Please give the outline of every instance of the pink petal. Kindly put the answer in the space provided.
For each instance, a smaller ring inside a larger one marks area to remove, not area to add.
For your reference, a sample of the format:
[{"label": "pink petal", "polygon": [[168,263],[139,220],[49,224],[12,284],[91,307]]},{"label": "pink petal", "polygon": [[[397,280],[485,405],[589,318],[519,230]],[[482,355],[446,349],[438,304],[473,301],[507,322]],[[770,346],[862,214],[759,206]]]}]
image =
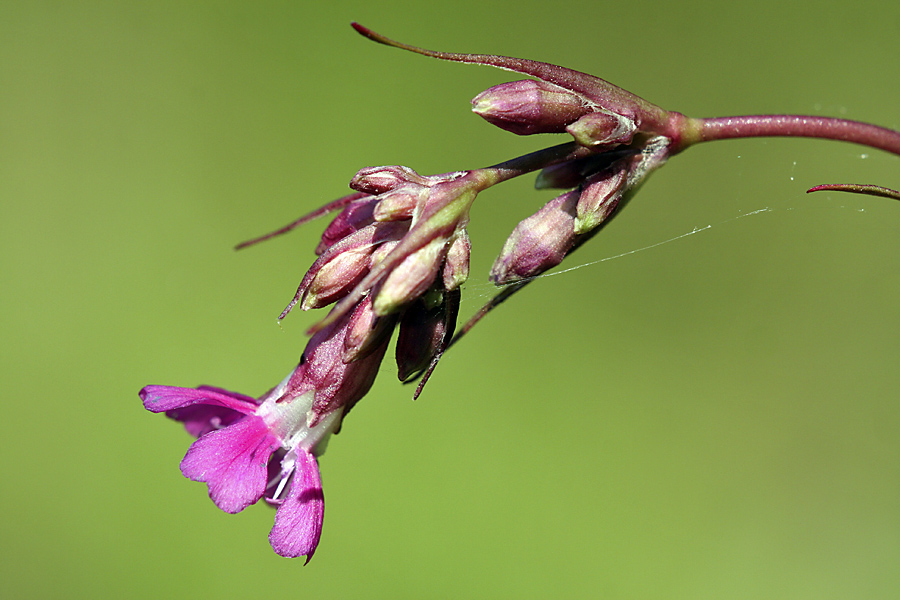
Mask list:
[{"label": "pink petal", "polygon": [[154,385],[150,385],[143,388],[139,393],[145,408],[150,411],[157,413],[199,404],[227,407],[244,414],[252,414],[257,409],[257,402],[248,397],[216,388],[205,387],[199,389]]},{"label": "pink petal", "polygon": [[180,464],[185,478],[208,483],[210,499],[222,510],[228,513],[236,513],[259,500],[264,493],[267,481],[267,463],[274,450],[280,445],[276,437],[272,435],[262,419],[251,415],[223,429],[212,431],[195,441]]},{"label": "pink petal", "polygon": [[287,497],[277,510],[274,525],[269,535],[269,541],[276,553],[282,556],[293,558],[305,555],[308,563],[315,551],[320,539],[324,514],[324,500],[317,462],[314,456],[304,450],[298,450],[296,470]]},{"label": "pink petal", "polygon": [[195,404],[185,407],[166,411],[166,416],[174,420],[184,423],[185,428],[190,435],[197,438],[212,431],[226,427],[245,416],[243,413],[225,407],[202,404]]},{"label": "pink petal", "polygon": [[262,403],[260,400],[249,396],[214,386],[200,385],[195,389],[203,391],[209,391],[224,395],[258,405]]}]

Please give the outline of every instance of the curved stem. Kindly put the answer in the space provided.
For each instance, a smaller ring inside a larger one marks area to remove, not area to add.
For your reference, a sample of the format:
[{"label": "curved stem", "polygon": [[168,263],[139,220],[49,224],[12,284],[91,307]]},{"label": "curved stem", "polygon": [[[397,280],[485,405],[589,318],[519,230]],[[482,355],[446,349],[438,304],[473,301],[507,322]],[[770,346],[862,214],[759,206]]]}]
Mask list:
[{"label": "curved stem", "polygon": [[895,190],[885,187],[868,184],[821,184],[808,189],[807,193],[819,191],[840,191],[870,195],[900,200],[900,191]]},{"label": "curved stem", "polygon": [[476,171],[491,172],[493,179],[489,185],[494,185],[533,171],[563,162],[585,157],[598,152],[598,150],[580,146],[573,142],[570,142],[546,148],[493,165]]},{"label": "curved stem", "polygon": [[675,152],[680,151],[695,143],[707,141],[753,137],[804,137],[848,141],[900,155],[900,132],[862,122],[826,117],[794,115],[751,115],[745,116],[699,119],[689,119],[684,128],[685,132]]}]

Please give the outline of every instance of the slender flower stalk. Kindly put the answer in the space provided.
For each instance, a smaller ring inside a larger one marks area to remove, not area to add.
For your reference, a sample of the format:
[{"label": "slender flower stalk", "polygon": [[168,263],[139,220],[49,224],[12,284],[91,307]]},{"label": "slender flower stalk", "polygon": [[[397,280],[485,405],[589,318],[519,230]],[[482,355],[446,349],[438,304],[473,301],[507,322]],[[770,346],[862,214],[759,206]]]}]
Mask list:
[{"label": "slender flower stalk", "polygon": [[[337,213],[320,238],[313,261],[280,319],[298,305],[302,311],[331,306],[330,313],[309,329],[311,337],[295,370],[277,386],[257,399],[212,387],[147,386],[139,392],[145,408],[182,422],[195,441],[180,465],[186,478],[206,483],[212,500],[224,512],[238,512],[262,499],[278,507],[269,542],[281,556],[312,558],[320,538],[325,507],[317,460],[349,411],[371,387],[394,329],[398,329],[395,357],[401,382],[418,382],[415,399],[448,348],[494,308],[598,234],[634,196],[644,182],[672,156],[700,142],[753,137],[805,137],[852,142],[900,155],[900,132],[865,123],[826,117],[781,115],[693,118],[662,108],[600,78],[552,64],[503,56],[438,52],[396,42],[354,22],[357,32],[379,43],[447,61],[491,66],[525,75],[530,79],[496,85],[475,97],[471,110],[491,124],[516,135],[553,134],[565,136],[567,141],[489,166],[426,176],[400,165],[362,168],[349,183],[353,191],[276,230],[238,245],[239,249],[282,234],[327,213]],[[472,205],[483,191],[517,177],[536,172],[536,188],[561,190],[559,195],[515,227],[496,259],[489,278],[502,289],[455,334],[462,286],[468,277],[472,246],[467,230]],[[825,184],[808,191],[844,191],[900,199],[900,191],[867,184]]]}]

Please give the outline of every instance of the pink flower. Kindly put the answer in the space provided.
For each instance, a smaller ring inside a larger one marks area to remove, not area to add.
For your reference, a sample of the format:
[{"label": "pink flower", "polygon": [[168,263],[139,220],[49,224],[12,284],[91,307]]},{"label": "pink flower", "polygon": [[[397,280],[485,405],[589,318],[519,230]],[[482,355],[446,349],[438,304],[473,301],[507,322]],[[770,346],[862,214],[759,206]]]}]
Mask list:
[{"label": "pink flower", "polygon": [[286,557],[313,556],[320,539],[324,513],[324,501],[316,456],[322,453],[330,435],[339,429],[343,417],[372,385],[388,341],[351,363],[343,363],[342,356],[350,318],[344,318],[339,324],[322,330],[310,340],[300,365],[277,386],[258,399],[211,387],[188,388],[152,385],[141,389],[140,396],[146,409],[183,422],[189,433],[198,437],[181,462],[182,473],[189,479],[207,483],[210,497],[221,510],[235,514],[263,498],[278,508],[269,540],[276,553]]}]

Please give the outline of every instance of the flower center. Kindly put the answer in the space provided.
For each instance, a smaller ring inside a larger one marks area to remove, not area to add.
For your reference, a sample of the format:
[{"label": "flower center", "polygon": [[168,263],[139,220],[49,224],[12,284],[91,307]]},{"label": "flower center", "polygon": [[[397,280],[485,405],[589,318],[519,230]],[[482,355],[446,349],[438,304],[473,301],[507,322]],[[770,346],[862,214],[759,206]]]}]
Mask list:
[{"label": "flower center", "polygon": [[325,442],[339,423],[342,410],[336,410],[320,419],[313,428],[306,425],[315,415],[311,412],[315,397],[315,390],[310,390],[298,396],[291,398],[282,397],[289,380],[290,375],[274,389],[256,411],[256,415],[262,419],[269,429],[279,440],[283,448],[290,452],[300,448],[317,455],[324,451]]}]

